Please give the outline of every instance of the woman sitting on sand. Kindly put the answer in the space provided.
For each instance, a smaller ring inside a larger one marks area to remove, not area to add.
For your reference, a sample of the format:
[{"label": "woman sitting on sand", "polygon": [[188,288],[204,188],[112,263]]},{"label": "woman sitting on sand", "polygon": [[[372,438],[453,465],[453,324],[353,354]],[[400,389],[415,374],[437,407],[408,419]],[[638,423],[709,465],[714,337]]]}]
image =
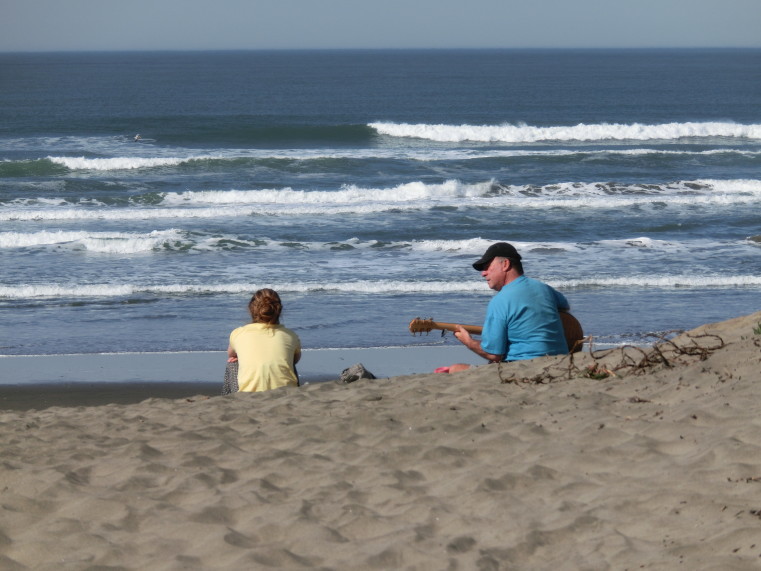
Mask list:
[{"label": "woman sitting on sand", "polygon": [[293,331],[279,324],[282,307],[282,303],[278,293],[271,289],[259,289],[253,296],[248,305],[253,323],[234,329],[230,335],[228,351],[228,362],[238,361],[238,390],[245,392],[263,391],[289,385],[298,386],[298,378],[295,367],[301,356],[301,346],[299,338]]}]

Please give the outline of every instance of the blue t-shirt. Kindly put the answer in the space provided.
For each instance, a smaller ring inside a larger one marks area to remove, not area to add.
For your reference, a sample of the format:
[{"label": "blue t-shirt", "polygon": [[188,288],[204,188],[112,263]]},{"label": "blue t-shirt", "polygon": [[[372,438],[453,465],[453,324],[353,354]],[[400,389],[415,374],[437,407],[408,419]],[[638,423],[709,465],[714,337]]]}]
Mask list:
[{"label": "blue t-shirt", "polygon": [[489,303],[482,333],[481,347],[485,352],[497,355],[504,355],[507,361],[529,359],[546,355],[567,354],[568,349],[565,339],[563,325],[557,310],[570,308],[566,297],[547,284],[525,276],[521,276],[503,287],[492,299]]}]

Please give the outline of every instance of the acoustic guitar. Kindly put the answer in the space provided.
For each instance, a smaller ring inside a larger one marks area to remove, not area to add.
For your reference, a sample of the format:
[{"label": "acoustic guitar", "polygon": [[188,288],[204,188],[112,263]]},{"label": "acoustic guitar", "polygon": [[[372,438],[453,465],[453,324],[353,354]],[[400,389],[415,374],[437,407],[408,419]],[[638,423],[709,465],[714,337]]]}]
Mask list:
[{"label": "acoustic guitar", "polygon": [[[443,322],[439,322],[429,319],[415,318],[410,322],[409,327],[410,332],[414,334],[419,333],[427,333],[433,330],[438,330],[454,332],[458,326],[461,326],[472,335],[481,335],[482,331],[481,326]],[[569,352],[578,352],[582,350],[584,337],[583,330],[578,320],[569,312],[561,311],[560,315]]]}]

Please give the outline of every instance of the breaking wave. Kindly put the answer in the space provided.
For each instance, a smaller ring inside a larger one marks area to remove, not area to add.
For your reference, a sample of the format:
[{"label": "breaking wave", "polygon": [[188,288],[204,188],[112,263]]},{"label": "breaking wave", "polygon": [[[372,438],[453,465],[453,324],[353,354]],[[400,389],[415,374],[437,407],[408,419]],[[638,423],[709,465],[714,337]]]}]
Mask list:
[{"label": "breaking wave", "polygon": [[472,206],[538,209],[553,208],[618,208],[631,206],[666,205],[717,205],[752,204],[761,201],[761,180],[705,180],[642,184],[599,182],[566,182],[543,185],[504,185],[492,181],[470,184],[452,180],[437,184],[414,182],[387,188],[363,188],[351,185],[336,191],[307,191],[288,188],[281,189],[171,192],[158,195],[150,206],[143,206],[141,197],[135,197],[124,205],[108,206],[93,199],[85,203],[74,204],[63,199],[19,199],[6,203],[0,211],[0,220],[131,220],[209,218],[230,218],[246,216],[300,216],[353,214],[362,215],[392,211],[428,210],[443,207],[460,209]]},{"label": "breaking wave", "polygon": [[126,170],[146,168],[153,168],[163,166],[174,166],[199,159],[195,157],[189,158],[149,158],[127,157],[103,158],[69,157],[51,157],[47,159],[55,164],[60,165],[71,170],[94,170],[99,171],[122,170]]},{"label": "breaking wave", "polygon": [[184,241],[184,232],[173,229],[143,233],[71,231],[43,231],[30,233],[12,232],[0,232],[0,249],[29,248],[52,246],[60,246],[92,252],[114,254],[132,254],[149,252],[159,248],[177,246]]},{"label": "breaking wave", "polygon": [[[0,298],[12,299],[113,297],[123,297],[137,295],[197,295],[220,294],[244,294],[262,287],[270,287],[280,292],[299,293],[400,294],[407,293],[430,294],[455,293],[474,293],[490,295],[482,280],[464,281],[414,281],[374,280],[373,281],[296,283],[292,282],[277,283],[181,284],[158,285],[140,284],[60,284],[0,286]],[[678,275],[638,276],[614,278],[598,278],[546,281],[552,286],[561,289],[606,287],[631,288],[716,288],[761,287],[761,276],[744,275],[712,276]]]},{"label": "breaking wave", "polygon": [[[271,165],[273,161],[284,161],[282,168],[287,168],[291,163],[298,162],[335,160],[344,161],[391,160],[428,162],[441,161],[460,161],[505,158],[536,157],[573,157],[599,159],[632,156],[673,157],[694,156],[698,157],[721,156],[753,159],[761,156],[761,151],[750,148],[677,149],[639,148],[600,148],[528,149],[429,148],[425,149],[395,147],[389,148],[354,149],[305,149],[279,150],[233,149],[214,154],[162,157],[115,156],[111,157],[62,156],[49,156],[40,159],[0,160],[0,177],[54,176],[69,171],[95,171],[100,172],[145,170],[165,167],[200,166],[215,164],[222,168],[232,165],[260,164]],[[386,126],[383,130],[411,133],[432,133],[430,127],[437,127],[436,132],[446,133],[445,126],[418,126],[426,129],[414,129],[415,125],[408,125],[402,130],[398,124],[377,124]],[[438,135],[456,142],[472,140],[467,138],[460,138],[467,130],[465,126],[453,127],[448,135]],[[480,142],[543,142],[543,139],[524,141],[506,141],[490,138]],[[412,138],[434,138],[410,134],[396,136]],[[486,129],[474,125],[471,129]],[[602,145],[608,139],[599,139]]]},{"label": "breaking wave", "polygon": [[571,126],[554,126],[542,127],[523,124],[478,125],[411,124],[407,123],[376,122],[368,125],[380,134],[394,137],[423,139],[441,142],[527,143],[570,141],[646,141],[650,140],[667,141],[677,141],[685,139],[709,139],[720,138],[743,139],[761,139],[761,124],[746,125],[726,122],[695,122],[656,124],[651,125],[635,123],[631,124],[604,123],[596,124],[579,124]]}]

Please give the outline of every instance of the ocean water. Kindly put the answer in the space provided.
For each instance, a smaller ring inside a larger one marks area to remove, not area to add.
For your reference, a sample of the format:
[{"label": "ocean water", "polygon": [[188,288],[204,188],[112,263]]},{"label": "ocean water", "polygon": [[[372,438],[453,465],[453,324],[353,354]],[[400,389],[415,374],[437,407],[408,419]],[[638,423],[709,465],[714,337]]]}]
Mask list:
[{"label": "ocean water", "polygon": [[406,327],[414,316],[480,324],[491,292],[471,265],[492,241],[511,241],[523,255],[527,274],[563,290],[596,348],[653,341],[658,335],[761,310],[761,50],[643,50],[635,51],[368,51],[40,54],[0,54],[0,355],[225,350],[230,330],[248,320],[246,306],[252,291],[264,286],[280,291],[285,307],[283,322],[298,332],[305,347],[320,348],[458,344],[450,335],[411,336]]}]

